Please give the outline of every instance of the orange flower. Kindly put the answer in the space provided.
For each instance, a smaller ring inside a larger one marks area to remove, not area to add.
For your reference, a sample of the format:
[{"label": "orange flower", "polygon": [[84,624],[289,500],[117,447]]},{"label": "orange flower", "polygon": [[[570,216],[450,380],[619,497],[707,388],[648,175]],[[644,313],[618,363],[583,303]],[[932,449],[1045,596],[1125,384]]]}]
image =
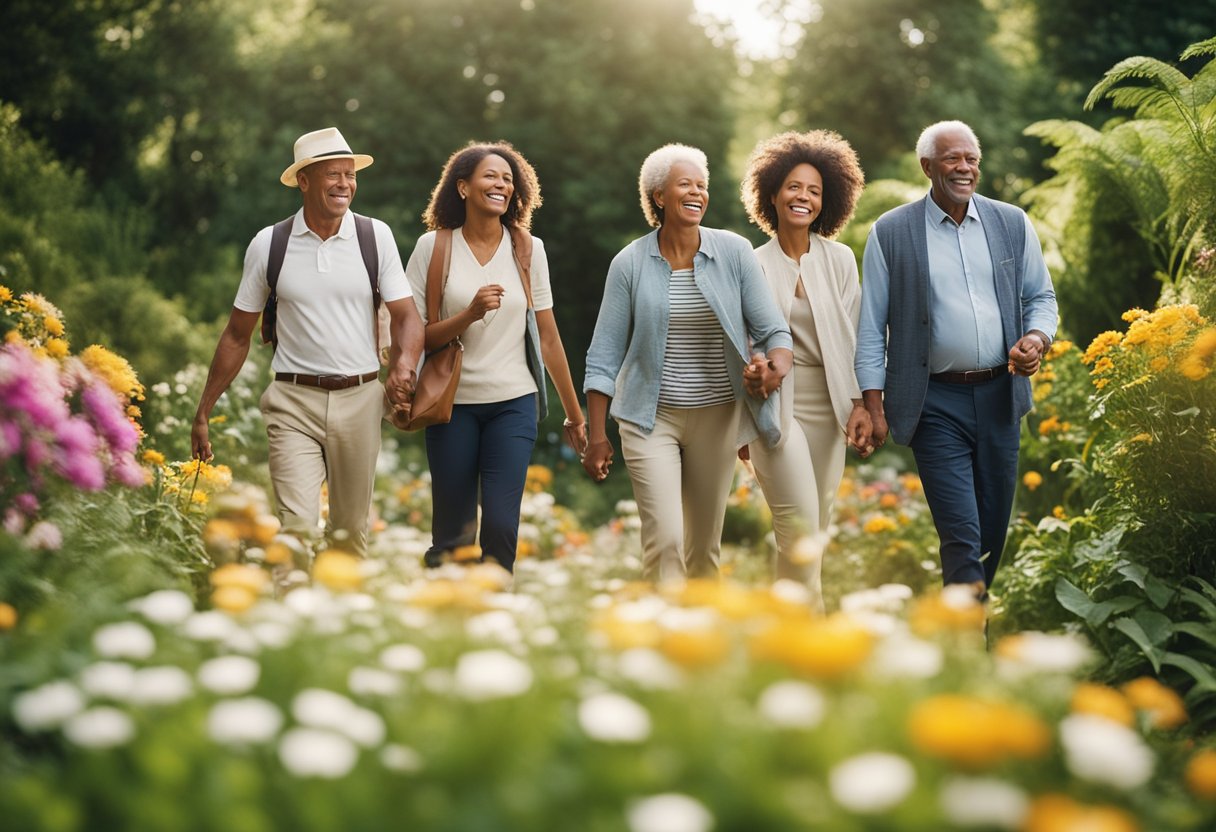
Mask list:
[{"label": "orange flower", "polygon": [[1122,690],[1130,702],[1136,709],[1147,712],[1152,725],[1157,729],[1172,730],[1186,723],[1188,717],[1182,698],[1172,689],[1162,684],[1154,678],[1145,676],[1128,682],[1122,686]]},{"label": "orange flower", "polygon": [[1090,805],[1077,802],[1065,795],[1051,794],[1038,797],[1031,805],[1022,827],[1025,832],[1140,832],[1140,827],[1134,818],[1124,810],[1108,805]]},{"label": "orange flower", "polygon": [[1034,491],[1043,483],[1043,479],[1042,475],[1035,471],[1028,471],[1022,478],[1023,485],[1030,491]]},{"label": "orange flower", "polygon": [[1135,723],[1135,712],[1129,699],[1114,688],[1094,683],[1083,683],[1078,685],[1074,691],[1071,703],[1071,710],[1076,713],[1099,716],[1129,727]]},{"label": "orange flower", "polygon": [[15,608],[11,605],[5,602],[0,602],[0,631],[5,631],[13,629],[16,625],[18,620],[18,614]]},{"label": "orange flower", "polygon": [[837,614],[826,618],[811,618],[799,620],[781,620],[756,633],[749,642],[750,653],[756,660],[777,662],[800,672],[819,677],[834,678],[841,676],[860,666],[869,656],[873,647],[873,637],[870,632],[847,616]]},{"label": "orange flower", "polygon": [[1185,779],[1187,786],[1193,794],[1202,799],[1210,801],[1216,801],[1216,749],[1207,748],[1199,751],[1188,761],[1185,771]]},{"label": "orange flower", "polygon": [[313,579],[332,590],[343,591],[353,591],[361,588],[364,578],[361,559],[356,556],[340,550],[331,549],[320,553],[313,564]]},{"label": "orange flower", "polygon": [[924,753],[951,761],[968,768],[981,768],[995,765],[1011,758],[1033,759],[1044,756],[1051,747],[1051,733],[1046,724],[1032,713],[1018,706],[960,695],[942,694],[919,702],[909,714],[907,730],[912,743]]}]

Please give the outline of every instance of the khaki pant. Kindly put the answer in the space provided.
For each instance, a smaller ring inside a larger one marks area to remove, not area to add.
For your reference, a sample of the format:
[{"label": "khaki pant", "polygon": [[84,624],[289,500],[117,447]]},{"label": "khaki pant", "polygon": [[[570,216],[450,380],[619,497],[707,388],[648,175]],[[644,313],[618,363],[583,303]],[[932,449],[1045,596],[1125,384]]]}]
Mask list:
[{"label": "khaki pant", "polygon": [[818,545],[797,545],[806,536],[813,536],[829,527],[835,497],[843,474],[847,446],[832,405],[823,368],[794,365],[794,421],[782,445],[776,449],[768,449],[762,441],[753,441],[749,447],[757,479],[772,512],[777,548],[776,577],[805,581],[821,606],[821,559]]},{"label": "khaki pant", "polygon": [[383,386],[377,381],[342,390],[332,391],[274,380],[263,394],[260,405],[266,425],[269,442],[269,468],[283,530],[306,535],[316,535],[320,521],[320,499],[322,482],[328,482],[329,528],[339,545],[361,554],[365,552],[370,506],[377,458],[380,447],[380,424],[384,410]]},{"label": "khaki pant", "polygon": [[700,408],[658,408],[655,428],[649,435],[630,422],[620,422],[622,450],[629,471],[642,525],[643,577],[648,580],[669,581],[692,577],[714,576],[718,573],[724,515],[736,461],[735,441],[741,410],[738,402]]}]

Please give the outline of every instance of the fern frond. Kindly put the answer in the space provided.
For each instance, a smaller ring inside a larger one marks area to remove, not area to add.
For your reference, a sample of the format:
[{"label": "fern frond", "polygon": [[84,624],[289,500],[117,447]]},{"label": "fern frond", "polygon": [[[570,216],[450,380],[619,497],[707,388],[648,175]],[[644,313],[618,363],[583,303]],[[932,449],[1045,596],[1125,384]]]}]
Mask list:
[{"label": "fern frond", "polygon": [[1176,99],[1185,101],[1183,90],[1189,83],[1188,77],[1175,67],[1160,60],[1143,56],[1134,56],[1121,61],[1105,73],[1103,77],[1091,90],[1083,106],[1087,110],[1091,109],[1116,85],[1130,79],[1142,79],[1150,82]]},{"label": "fern frond", "polygon": [[1189,45],[1183,52],[1180,57],[1181,62],[1201,55],[1216,55],[1216,37],[1215,37]]}]

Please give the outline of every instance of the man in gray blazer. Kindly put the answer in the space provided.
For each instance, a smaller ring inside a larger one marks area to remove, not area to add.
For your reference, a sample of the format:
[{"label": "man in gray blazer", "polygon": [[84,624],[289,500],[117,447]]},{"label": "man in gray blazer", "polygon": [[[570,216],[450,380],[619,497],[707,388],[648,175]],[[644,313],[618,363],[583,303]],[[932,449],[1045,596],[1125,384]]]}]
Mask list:
[{"label": "man in gray blazer", "polygon": [[932,186],[927,197],[884,213],[871,228],[863,258],[862,304],[855,363],[856,375],[873,422],[872,445],[880,448],[889,433],[897,443],[911,446],[939,536],[944,583],[971,585],[980,599],[987,596],[1005,541],[1016,485],[1021,418],[1032,408],[1029,376],[1036,372],[1057,328],[1057,304],[1037,235],[1022,209],[976,194],[981,157],[978,139],[966,123],[946,120],[925,128],[916,146],[920,163]]}]

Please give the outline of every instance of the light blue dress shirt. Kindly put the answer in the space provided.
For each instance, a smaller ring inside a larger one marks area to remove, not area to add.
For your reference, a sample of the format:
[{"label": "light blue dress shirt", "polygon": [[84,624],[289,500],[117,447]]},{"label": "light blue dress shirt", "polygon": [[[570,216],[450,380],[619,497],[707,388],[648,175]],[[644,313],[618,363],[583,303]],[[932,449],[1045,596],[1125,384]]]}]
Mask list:
[{"label": "light blue dress shirt", "polygon": [[[925,228],[930,270],[930,338],[929,369],[931,373],[980,369],[1004,365],[1007,361],[1000,311],[993,279],[993,266],[987,239],[974,201],[969,202],[963,224],[957,224],[932,199],[926,195]],[[863,287],[856,359],[857,380],[862,390],[885,388],[886,327],[889,301],[889,271],[877,236],[871,229],[863,256]],[[1024,269],[1022,295],[1024,332],[1015,334],[1015,338],[1036,329],[1053,338],[1057,323],[1051,279],[1042,256],[1040,242],[1028,217],[1022,214],[1026,232],[1023,256]]]}]

